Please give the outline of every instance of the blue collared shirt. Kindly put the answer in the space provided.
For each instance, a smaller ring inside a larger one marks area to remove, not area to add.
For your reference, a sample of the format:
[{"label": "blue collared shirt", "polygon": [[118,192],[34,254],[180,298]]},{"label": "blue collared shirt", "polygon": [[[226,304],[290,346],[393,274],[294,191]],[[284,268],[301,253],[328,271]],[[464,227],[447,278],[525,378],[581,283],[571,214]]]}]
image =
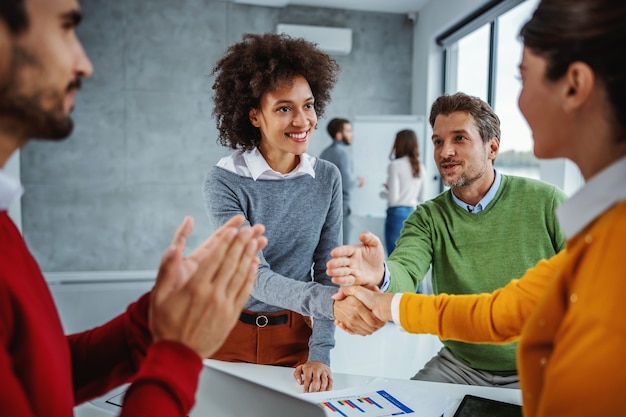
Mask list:
[{"label": "blue collared shirt", "polygon": [[240,175],[254,179],[255,181],[259,179],[278,180],[285,179],[302,175],[309,175],[315,178],[315,173],[314,166],[316,158],[305,153],[300,156],[300,162],[296,168],[287,174],[283,174],[272,169],[258,149],[254,148],[253,150],[247,151],[238,151],[229,156],[220,159],[216,165],[217,166]]},{"label": "blue collared shirt", "polygon": [[493,184],[483,198],[474,206],[468,204],[459,199],[453,192],[451,192],[454,202],[462,208],[468,211],[473,214],[477,214],[484,210],[487,206],[494,198],[500,186],[501,182],[501,174],[496,170],[494,170],[495,175],[495,179]]}]

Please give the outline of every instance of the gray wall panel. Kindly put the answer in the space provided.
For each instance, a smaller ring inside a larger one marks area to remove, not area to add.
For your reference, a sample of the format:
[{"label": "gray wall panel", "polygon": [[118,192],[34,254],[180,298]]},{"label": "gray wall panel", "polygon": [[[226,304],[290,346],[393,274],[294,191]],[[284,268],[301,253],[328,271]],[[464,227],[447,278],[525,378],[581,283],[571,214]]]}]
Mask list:
[{"label": "gray wall panel", "polygon": [[[96,182],[110,181],[119,182],[124,180],[124,170],[120,163],[125,158],[125,144],[124,113],[125,101],[123,95],[103,91],[96,97],[88,95],[89,86],[83,86],[84,90],[77,95],[76,109],[73,116],[75,123],[74,132],[71,138],[60,142],[46,141],[30,141],[21,153],[21,179],[25,185],[34,184],[49,184]],[[27,210],[24,214],[29,215]]]},{"label": "gray wall panel", "polygon": [[80,38],[95,68],[94,73],[87,83],[88,87],[88,92],[83,91],[83,95],[98,97],[102,90],[119,92],[125,88],[125,45],[128,21],[126,14],[127,10],[126,1],[97,0],[80,1],[86,20],[81,24],[79,31]]},{"label": "gray wall panel", "polygon": [[137,184],[128,187],[129,196],[126,226],[124,233],[129,255],[127,259],[125,269],[130,270],[144,270],[157,269],[162,253],[168,246],[175,230],[186,215],[194,216],[195,224],[194,232],[187,242],[188,249],[192,249],[202,242],[211,230],[201,199],[201,180],[200,176],[194,181],[190,181],[186,184],[166,184],[162,183],[146,184]]},{"label": "gray wall panel", "polygon": [[159,91],[210,92],[211,88],[207,77],[215,60],[221,53],[226,25],[225,15],[226,11],[225,4],[221,2],[194,0],[177,1],[167,0],[147,1],[133,0],[129,18],[134,19],[128,26],[133,35],[126,38],[126,84],[129,89]]},{"label": "gray wall panel", "polygon": [[[60,271],[121,270],[126,269],[129,244],[125,233],[129,228],[128,193],[124,186],[113,183],[86,183],[29,184],[23,198],[24,209],[23,224],[26,239],[36,259],[44,271],[48,265]],[[151,229],[146,229],[143,233],[150,233]]]},{"label": "gray wall panel", "polygon": [[148,92],[136,92],[132,91],[127,93],[127,114],[126,131],[129,138],[126,146],[129,183],[177,183],[181,184],[198,181],[198,173],[205,171],[216,156],[215,151],[219,149],[215,143],[216,129],[207,115],[210,111],[210,99],[207,94],[154,91]]}]

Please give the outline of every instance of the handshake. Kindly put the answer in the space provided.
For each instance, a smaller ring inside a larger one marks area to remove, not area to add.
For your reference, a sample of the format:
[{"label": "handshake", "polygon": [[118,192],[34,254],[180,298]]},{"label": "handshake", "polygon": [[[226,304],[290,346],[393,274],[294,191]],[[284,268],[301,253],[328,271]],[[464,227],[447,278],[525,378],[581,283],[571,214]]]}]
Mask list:
[{"label": "handshake", "polygon": [[364,232],[359,237],[361,244],[340,246],[331,251],[332,260],[328,260],[326,274],[330,276],[335,284],[342,285],[333,297],[335,301],[333,307],[336,325],[348,333],[362,335],[369,335],[384,326],[387,321],[393,320],[391,305],[394,295],[381,292],[379,288],[383,281],[385,272],[384,263],[385,256],[383,247],[380,239],[370,232]]}]

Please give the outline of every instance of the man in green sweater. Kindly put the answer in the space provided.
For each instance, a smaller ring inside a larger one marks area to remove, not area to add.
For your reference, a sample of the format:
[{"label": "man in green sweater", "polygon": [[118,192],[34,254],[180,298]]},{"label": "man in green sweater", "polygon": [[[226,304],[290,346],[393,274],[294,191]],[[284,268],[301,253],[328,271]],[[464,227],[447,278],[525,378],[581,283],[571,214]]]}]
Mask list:
[{"label": "man in green sweater", "polygon": [[[429,120],[433,130],[434,157],[444,184],[451,188],[433,199],[418,206],[405,223],[395,249],[386,262],[381,241],[371,233],[363,233],[360,237],[362,244],[334,248],[327,272],[336,284],[375,285],[388,292],[414,292],[432,265],[432,284],[434,293],[461,294],[491,292],[505,285],[512,279],[520,276],[541,259],[550,257],[565,247],[565,240],[554,214],[555,208],[567,198],[558,188],[540,181],[501,174],[492,167],[500,145],[500,121],[489,105],[477,97],[458,93],[439,97],[433,104]],[[443,349],[416,374],[412,379],[501,387],[518,387],[515,352],[516,344],[497,345],[464,343],[446,340]],[[359,317],[368,317],[363,306],[350,299],[336,300],[334,307],[336,319],[345,330],[364,335],[375,330],[381,323],[365,322]]]}]

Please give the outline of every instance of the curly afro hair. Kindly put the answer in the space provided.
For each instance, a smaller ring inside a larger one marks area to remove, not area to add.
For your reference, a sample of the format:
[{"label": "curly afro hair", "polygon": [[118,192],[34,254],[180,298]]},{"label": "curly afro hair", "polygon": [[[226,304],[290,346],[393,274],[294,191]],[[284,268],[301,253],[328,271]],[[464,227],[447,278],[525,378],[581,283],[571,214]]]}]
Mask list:
[{"label": "curly afro hair", "polygon": [[292,38],[288,35],[267,33],[268,34],[244,34],[242,41],[230,46],[223,57],[218,61],[211,74],[216,77],[212,88],[215,92],[213,115],[216,119],[219,134],[217,142],[222,145],[235,149],[250,150],[257,146],[261,139],[260,131],[249,122],[249,111],[253,108],[259,108],[261,95],[293,80],[297,76],[302,76],[308,81],[315,101],[314,107],[319,118],[323,116],[325,108],[330,100],[330,92],[335,85],[340,68],[334,59],[317,48],[315,44],[300,38]]}]

